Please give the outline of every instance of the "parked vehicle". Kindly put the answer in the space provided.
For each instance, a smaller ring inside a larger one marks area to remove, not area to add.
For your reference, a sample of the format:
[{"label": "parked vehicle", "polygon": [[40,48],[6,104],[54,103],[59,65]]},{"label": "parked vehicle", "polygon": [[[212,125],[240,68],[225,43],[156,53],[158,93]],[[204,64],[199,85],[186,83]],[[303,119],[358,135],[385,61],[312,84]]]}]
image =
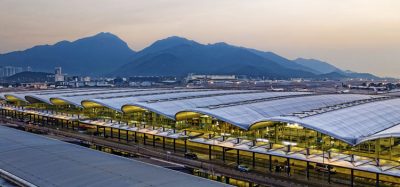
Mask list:
[{"label": "parked vehicle", "polygon": [[184,154],[184,157],[188,159],[197,160],[198,158],[196,154],[191,152],[188,152]]},{"label": "parked vehicle", "polygon": [[319,163],[317,163],[315,168],[314,168],[315,170],[320,172],[324,172],[328,173],[329,172],[332,174],[336,173],[335,167],[334,169],[332,166]]},{"label": "parked vehicle", "polygon": [[241,172],[249,172],[251,170],[250,167],[249,167],[245,165],[240,164],[240,165],[237,166],[237,170],[239,170]]}]

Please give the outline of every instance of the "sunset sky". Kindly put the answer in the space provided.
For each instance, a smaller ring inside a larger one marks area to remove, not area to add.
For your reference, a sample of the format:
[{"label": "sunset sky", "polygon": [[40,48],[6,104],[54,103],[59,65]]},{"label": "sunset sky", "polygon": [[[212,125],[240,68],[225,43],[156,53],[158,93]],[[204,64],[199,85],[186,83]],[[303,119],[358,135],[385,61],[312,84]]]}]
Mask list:
[{"label": "sunset sky", "polygon": [[16,50],[22,50],[40,44],[52,44],[61,40],[73,40],[83,37],[93,35],[102,31],[114,33],[126,41],[133,50],[140,50],[156,40],[175,35],[185,37],[203,43],[213,43],[222,41],[235,45],[250,47],[268,51],[272,51],[291,59],[299,57],[321,59],[344,69],[349,69],[360,72],[369,72],[382,76],[400,77],[400,0],[394,0],[233,0],[77,0],[0,0],[0,53],[5,53]]}]

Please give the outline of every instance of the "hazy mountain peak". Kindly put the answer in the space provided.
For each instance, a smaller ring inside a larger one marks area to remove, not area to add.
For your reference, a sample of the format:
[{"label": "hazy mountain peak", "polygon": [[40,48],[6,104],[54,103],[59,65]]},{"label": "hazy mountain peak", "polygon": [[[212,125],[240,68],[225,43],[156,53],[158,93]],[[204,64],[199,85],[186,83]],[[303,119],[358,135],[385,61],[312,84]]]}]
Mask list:
[{"label": "hazy mountain peak", "polygon": [[121,39],[117,36],[111,33],[107,32],[101,32],[95,35],[90,36],[79,39],[71,43],[87,42],[87,41],[91,42],[96,41],[110,41],[117,42],[121,44],[123,44],[127,46],[126,42]]},{"label": "hazy mountain peak", "polygon": [[178,40],[185,41],[189,41],[189,39],[179,36],[173,35],[175,36],[170,36],[164,39],[160,39],[163,40]]},{"label": "hazy mountain peak", "polygon": [[198,43],[192,40],[187,39],[183,37],[177,36],[171,36],[166,38],[158,40],[153,43],[152,44],[141,51],[140,51],[136,57],[137,58],[141,57],[147,54],[152,53],[158,52],[171,48],[184,45],[196,46],[201,44]]},{"label": "hazy mountain peak", "polygon": [[357,72],[349,70],[346,70],[343,72],[348,73],[357,73]]},{"label": "hazy mountain peak", "polygon": [[119,38],[119,37],[109,32],[101,32],[91,37],[99,37],[108,38],[106,37],[111,38]]},{"label": "hazy mountain peak", "polygon": [[325,74],[333,72],[341,72],[342,70],[326,62],[320,60],[314,59],[298,58],[294,60],[293,61],[301,65],[312,69],[319,72],[321,74]]},{"label": "hazy mountain peak", "polygon": [[241,47],[242,48],[247,50],[257,55],[262,57],[273,61],[278,63],[280,65],[290,69],[306,71],[315,74],[319,73],[319,72],[312,69],[299,64],[277,54],[272,52],[267,51],[263,51],[249,48]]},{"label": "hazy mountain peak", "polygon": [[198,44],[198,43],[192,40],[187,39],[183,37],[177,36],[171,36],[164,39],[158,40],[151,45],[158,45],[173,46],[185,44]]},{"label": "hazy mountain peak", "polygon": [[307,63],[308,61],[308,63],[312,63],[313,61],[317,61],[323,63],[328,63],[317,59],[311,58],[304,58],[300,57],[298,58],[297,58],[293,61],[303,61]]},{"label": "hazy mountain peak", "polygon": [[65,40],[61,40],[63,41],[60,41],[54,44],[54,46],[58,46],[67,45],[71,43],[72,42]]},{"label": "hazy mountain peak", "polygon": [[115,35],[109,32],[98,32],[100,33],[96,34],[96,36],[103,35],[108,36],[106,35],[111,36],[109,35],[114,36],[115,36]]},{"label": "hazy mountain peak", "polygon": [[210,45],[221,46],[232,46],[230,45],[225,42],[218,42]]}]

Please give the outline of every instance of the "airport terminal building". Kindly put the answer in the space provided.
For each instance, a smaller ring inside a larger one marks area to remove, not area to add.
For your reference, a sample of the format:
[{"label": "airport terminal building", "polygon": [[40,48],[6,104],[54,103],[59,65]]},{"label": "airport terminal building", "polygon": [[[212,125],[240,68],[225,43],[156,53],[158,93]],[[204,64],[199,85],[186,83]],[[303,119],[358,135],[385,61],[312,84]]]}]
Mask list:
[{"label": "airport terminal building", "polygon": [[46,126],[55,126],[70,130],[85,129],[88,134],[110,138],[116,138],[122,141],[131,141],[176,152],[192,152],[198,155],[201,160],[219,160],[229,167],[233,165],[246,165],[258,172],[276,173],[290,177],[326,181],[326,184],[356,186],[400,186],[400,98],[395,96],[354,94],[324,94],[309,92],[275,92],[256,90],[231,90],[175,88],[133,89],[129,88],[97,89],[64,89],[33,91],[5,92],[0,94],[2,100],[1,116],[26,120],[34,124]]}]

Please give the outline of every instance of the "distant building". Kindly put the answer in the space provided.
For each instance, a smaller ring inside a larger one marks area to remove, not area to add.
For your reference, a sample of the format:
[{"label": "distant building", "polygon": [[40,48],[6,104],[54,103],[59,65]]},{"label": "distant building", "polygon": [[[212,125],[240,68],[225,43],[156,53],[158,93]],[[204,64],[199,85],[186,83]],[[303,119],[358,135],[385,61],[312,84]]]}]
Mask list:
[{"label": "distant building", "polygon": [[87,76],[83,77],[82,76],[82,81],[85,82],[90,82],[91,81],[91,77]]},{"label": "distant building", "polygon": [[189,74],[186,79],[187,81],[202,80],[235,80],[238,78],[234,75],[203,75]]},{"label": "distant building", "polygon": [[56,67],[55,70],[55,82],[63,82],[65,79],[64,75],[62,73],[62,68],[60,67]]},{"label": "distant building", "polygon": [[48,87],[47,83],[21,83],[21,87],[31,88],[40,89],[48,89]]},{"label": "distant building", "polygon": [[189,74],[185,79],[185,81],[189,87],[194,86],[204,86],[209,85],[216,86],[220,86],[224,87],[227,86],[229,87],[236,86],[238,82],[238,77],[234,75],[203,75]]},{"label": "distant building", "polygon": [[0,77],[8,77],[21,72],[23,71],[23,68],[21,67],[7,66],[3,66],[5,67],[1,67],[0,70]]},{"label": "distant building", "polygon": [[29,66],[27,66],[26,69],[27,72],[32,72],[32,68]]}]

